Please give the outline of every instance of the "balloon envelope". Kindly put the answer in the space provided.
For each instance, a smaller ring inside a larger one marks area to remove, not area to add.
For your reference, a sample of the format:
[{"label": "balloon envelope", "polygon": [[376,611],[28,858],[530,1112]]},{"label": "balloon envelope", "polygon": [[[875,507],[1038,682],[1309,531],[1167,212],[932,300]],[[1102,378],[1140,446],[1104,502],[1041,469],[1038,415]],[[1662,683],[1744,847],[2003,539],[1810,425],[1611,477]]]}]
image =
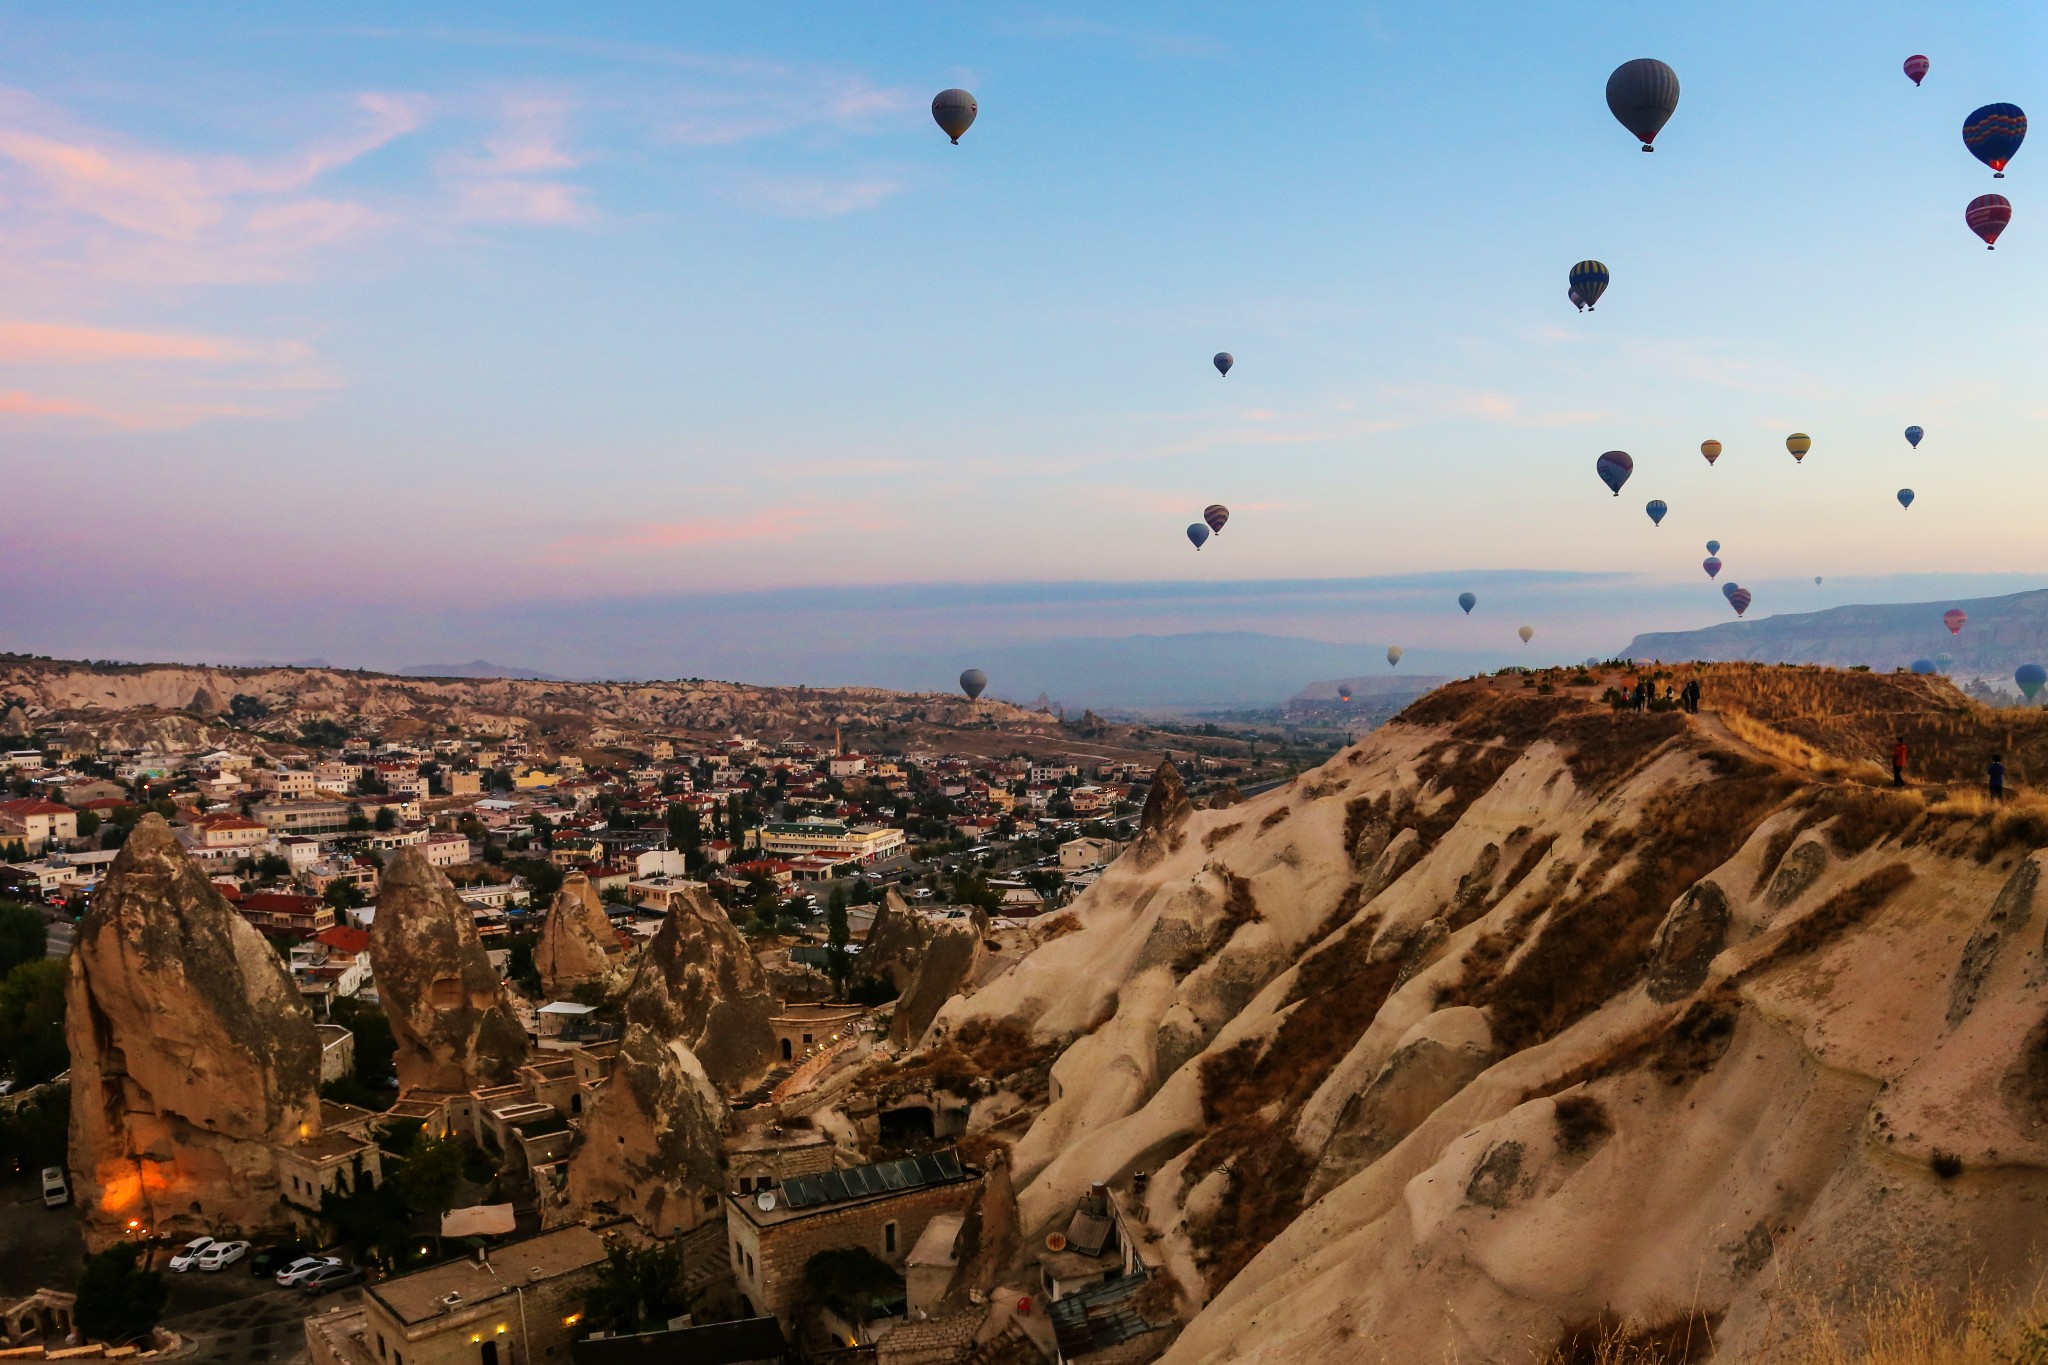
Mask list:
[{"label": "balloon envelope", "polygon": [[974,96],[966,90],[954,88],[942,91],[933,98],[931,109],[935,121],[955,144],[974,122],[978,112],[978,104]]},{"label": "balloon envelope", "polygon": [[1645,510],[1654,525],[1660,525],[1662,520],[1669,510],[1666,503],[1659,499],[1652,499],[1646,505]]},{"label": "balloon envelope", "polygon": [[1522,641],[1526,644],[1532,639],[1535,632],[1532,626],[1524,625],[1518,628],[1518,635]]},{"label": "balloon envelope", "polygon": [[1229,518],[1229,511],[1223,504],[1213,504],[1204,509],[1203,519],[1213,532],[1220,534]]},{"label": "balloon envelope", "polygon": [[2005,167],[2020,147],[2027,129],[2027,118],[2018,106],[2008,103],[1994,103],[1976,109],[1966,118],[1962,136],[1969,151],[1993,170],[1995,177],[2002,177]]},{"label": "balloon envelope", "polygon": [[1723,449],[1722,443],[1717,440],[1710,439],[1702,442],[1700,449],[1703,455],[1711,466],[1716,462]]},{"label": "balloon envelope", "polygon": [[1718,555],[1722,544],[1717,540],[1710,540],[1706,543],[1705,547],[1709,555]]},{"label": "balloon envelope", "polygon": [[1734,607],[1738,617],[1743,616],[1753,599],[1748,590],[1737,588],[1728,598],[1730,605]]},{"label": "balloon envelope", "polygon": [[979,698],[987,684],[987,676],[982,670],[975,668],[966,669],[960,676],[959,685],[970,700]]},{"label": "balloon envelope", "polygon": [[1213,357],[1212,362],[1220,375],[1226,376],[1234,364],[1234,358],[1229,352],[1219,352]]},{"label": "balloon envelope", "polygon": [[1189,525],[1186,530],[1187,537],[1198,551],[1210,536],[1210,529],[1205,523],[1197,522]]},{"label": "balloon envelope", "polygon": [[1337,695],[1340,701],[1347,702],[1352,701],[1352,689],[1347,685],[1341,685],[1338,689]]},{"label": "balloon envelope", "polygon": [[1679,81],[1672,68],[1661,60],[1641,58],[1623,63],[1612,72],[1606,86],[1607,103],[1614,117],[1639,140],[1645,152],[1654,151],[1652,143],[1674,112],[1680,97]]},{"label": "balloon envelope", "polygon": [[1457,599],[1458,605],[1463,609],[1464,613],[1469,615],[1475,606],[1477,601],[1476,595],[1468,591],[1460,593]]},{"label": "balloon envelope", "polygon": [[1945,653],[1939,653],[1933,657],[1939,673],[1946,674],[1953,666],[1955,661],[1952,655]]},{"label": "balloon envelope", "polygon": [[1739,585],[1732,580],[1729,583],[1722,585],[1721,590],[1725,598],[1732,599],[1735,593],[1740,591]]},{"label": "balloon envelope", "polygon": [[1592,310],[1608,285],[1610,278],[1608,268],[1601,262],[1589,259],[1580,261],[1571,268],[1568,278],[1571,291],[1576,294],[1585,309]]},{"label": "balloon envelope", "polygon": [[1903,65],[1903,70],[1916,86],[1920,85],[1930,68],[1929,60],[1925,55],[1915,54],[1907,58]]},{"label": "balloon envelope", "polygon": [[1404,653],[1400,646],[1390,646],[1386,652],[1386,656],[1390,666],[1397,666]]},{"label": "balloon envelope", "polygon": [[1896,495],[1902,508],[1909,508],[1915,497],[1914,491],[1909,488],[1901,488]]},{"label": "balloon envelope", "polygon": [[1943,614],[1943,622],[1952,635],[1957,635],[1967,622],[1967,613],[1960,609],[1951,608]]},{"label": "balloon envelope", "polygon": [[1568,287],[1568,300],[1580,311],[1584,311],[1586,305],[1583,297],[1576,288]]},{"label": "balloon envelope", "polygon": [[1924,437],[1924,429],[1916,424],[1905,428],[1904,435],[1910,446],[1917,449],[1918,445]]},{"label": "balloon envelope", "polygon": [[1804,456],[1810,449],[1812,442],[1809,435],[1796,432],[1787,437],[1785,444],[1788,450],[1795,458],[1795,462],[1802,461]]},{"label": "balloon envelope", "polygon": [[1704,570],[1711,579],[1717,576],[1723,566],[1721,561],[1716,557],[1710,556],[1704,560],[1702,566]]},{"label": "balloon envelope", "polygon": [[2023,693],[2030,700],[2040,692],[2044,684],[2048,684],[2048,671],[2038,664],[2031,663],[2020,666],[2015,673],[2015,680]]},{"label": "balloon envelope", "polygon": [[1814,579],[1815,586],[1822,585],[1823,580],[1822,576],[1816,576]]},{"label": "balloon envelope", "polygon": [[1933,660],[1924,658],[1913,661],[1909,668],[1912,673],[1918,675],[1933,675],[1939,670]]},{"label": "balloon envelope", "polygon": [[1633,471],[1633,459],[1624,451],[1608,451],[1599,456],[1596,462],[1596,471],[1601,479],[1617,497]]},{"label": "balloon envelope", "polygon": [[1987,250],[1995,250],[1995,242],[2012,220],[2011,203],[2001,195],[1987,194],[1972,200],[1966,207],[1966,225],[1987,244]]}]

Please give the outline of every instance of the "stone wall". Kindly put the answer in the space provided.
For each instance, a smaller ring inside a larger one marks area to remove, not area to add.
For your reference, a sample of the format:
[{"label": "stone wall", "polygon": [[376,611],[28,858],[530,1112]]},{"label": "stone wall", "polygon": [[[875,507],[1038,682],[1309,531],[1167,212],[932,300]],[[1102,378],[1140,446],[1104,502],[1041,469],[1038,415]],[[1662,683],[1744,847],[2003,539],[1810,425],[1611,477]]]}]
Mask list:
[{"label": "stone wall", "polygon": [[[732,1258],[738,1289],[759,1313],[773,1315],[792,1326],[792,1314],[804,1297],[804,1271],[810,1259],[822,1251],[861,1246],[900,1271],[927,1224],[938,1214],[962,1212],[977,1202],[982,1189],[979,1175],[972,1179],[834,1207],[766,1226],[756,1226],[740,1196],[727,1197],[728,1253]],[[895,1224],[893,1245],[887,1234],[887,1226]]]}]

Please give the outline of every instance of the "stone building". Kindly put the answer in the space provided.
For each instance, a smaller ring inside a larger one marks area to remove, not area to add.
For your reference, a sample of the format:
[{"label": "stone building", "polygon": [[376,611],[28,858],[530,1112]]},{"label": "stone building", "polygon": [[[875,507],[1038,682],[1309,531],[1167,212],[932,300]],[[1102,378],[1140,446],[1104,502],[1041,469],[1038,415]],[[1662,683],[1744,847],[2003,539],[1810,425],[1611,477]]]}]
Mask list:
[{"label": "stone building", "polygon": [[587,1294],[606,1255],[603,1239],[590,1228],[575,1224],[492,1249],[488,1263],[471,1258],[448,1262],[366,1287],[358,1305],[304,1320],[312,1365],[537,1365],[550,1361],[568,1362]]},{"label": "stone building", "polygon": [[778,1189],[726,1198],[727,1243],[735,1280],[746,1311],[775,1316],[790,1327],[804,1295],[806,1265],[819,1252],[861,1247],[900,1272],[928,1224],[937,1216],[965,1211],[979,1199],[983,1173],[964,1166],[955,1151],[947,1150],[938,1154],[791,1178]]}]

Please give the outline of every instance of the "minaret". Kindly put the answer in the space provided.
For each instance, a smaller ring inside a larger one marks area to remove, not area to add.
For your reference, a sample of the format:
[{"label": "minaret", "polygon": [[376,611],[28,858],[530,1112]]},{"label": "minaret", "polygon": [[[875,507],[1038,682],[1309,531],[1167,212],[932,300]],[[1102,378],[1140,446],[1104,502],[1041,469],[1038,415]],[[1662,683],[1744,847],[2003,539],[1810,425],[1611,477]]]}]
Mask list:
[{"label": "minaret", "polygon": [[835,724],[835,747],[834,752],[835,756],[839,756],[843,755],[842,726]]}]

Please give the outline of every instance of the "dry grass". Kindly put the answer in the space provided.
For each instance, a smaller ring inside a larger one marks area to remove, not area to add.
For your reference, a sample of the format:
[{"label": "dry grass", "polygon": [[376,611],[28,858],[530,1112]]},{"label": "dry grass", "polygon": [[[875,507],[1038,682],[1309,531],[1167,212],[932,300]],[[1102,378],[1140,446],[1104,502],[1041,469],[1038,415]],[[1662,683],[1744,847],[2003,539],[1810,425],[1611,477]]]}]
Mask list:
[{"label": "dry grass", "polygon": [[1830,897],[1827,901],[1780,932],[1777,942],[1729,981],[1730,986],[1812,952],[1873,913],[1915,877],[1912,870],[1906,863],[1892,863],[1880,868]]},{"label": "dry grass", "polygon": [[1203,847],[1205,852],[1211,852],[1222,842],[1241,830],[1243,826],[1240,821],[1212,828],[1203,837]]}]

